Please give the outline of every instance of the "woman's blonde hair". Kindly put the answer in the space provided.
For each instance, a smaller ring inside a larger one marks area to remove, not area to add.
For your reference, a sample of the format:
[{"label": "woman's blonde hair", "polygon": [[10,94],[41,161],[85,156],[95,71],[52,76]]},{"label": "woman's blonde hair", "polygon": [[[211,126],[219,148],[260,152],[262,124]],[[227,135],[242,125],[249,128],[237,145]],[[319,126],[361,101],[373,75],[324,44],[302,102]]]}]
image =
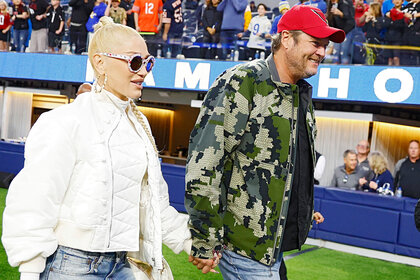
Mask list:
[{"label": "woman's blonde hair", "polygon": [[387,161],[386,159],[381,152],[371,152],[368,157],[368,160],[371,168],[374,172],[376,174],[381,174],[387,170]]},{"label": "woman's blonde hair", "polygon": [[94,34],[89,44],[88,53],[89,60],[93,68],[96,78],[98,78],[98,73],[93,62],[93,56],[98,53],[108,53],[112,52],[118,46],[120,42],[124,40],[129,36],[141,36],[133,28],[123,25],[114,23],[111,17],[103,16],[95,26],[94,24]]},{"label": "woman's blonde hair", "polygon": [[8,3],[4,0],[0,0],[0,4],[3,3],[4,3],[5,7],[5,11],[8,12]]},{"label": "woman's blonde hair", "polygon": [[370,9],[372,9],[373,13],[376,18],[378,17],[382,17],[381,4],[377,2],[374,2],[370,3]]}]

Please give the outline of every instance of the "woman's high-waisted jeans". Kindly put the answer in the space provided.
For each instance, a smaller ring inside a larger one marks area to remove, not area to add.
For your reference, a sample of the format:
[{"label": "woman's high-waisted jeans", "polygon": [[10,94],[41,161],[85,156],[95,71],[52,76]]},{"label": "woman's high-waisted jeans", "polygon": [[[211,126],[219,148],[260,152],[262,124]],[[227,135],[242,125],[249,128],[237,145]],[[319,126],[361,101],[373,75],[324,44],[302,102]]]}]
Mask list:
[{"label": "woman's high-waisted jeans", "polygon": [[120,252],[100,253],[83,251],[62,246],[58,246],[56,252],[47,259],[45,271],[40,275],[40,280],[57,280],[97,280],[101,279],[128,280],[133,280],[135,279],[131,269],[126,259],[126,252]]}]

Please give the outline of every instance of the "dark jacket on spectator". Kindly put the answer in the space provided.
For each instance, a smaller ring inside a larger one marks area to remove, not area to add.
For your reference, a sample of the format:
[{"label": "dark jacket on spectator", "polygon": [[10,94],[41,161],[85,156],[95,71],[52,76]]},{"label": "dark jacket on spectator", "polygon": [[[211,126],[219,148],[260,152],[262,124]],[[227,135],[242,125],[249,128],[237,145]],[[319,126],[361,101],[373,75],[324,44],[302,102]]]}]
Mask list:
[{"label": "dark jacket on spectator", "polygon": [[45,18],[41,19],[43,20],[38,20],[37,21],[36,16],[40,15],[45,14],[46,10],[49,5],[47,1],[43,0],[34,0],[29,3],[30,15],[30,17],[32,25],[32,29],[34,30],[38,30],[43,28],[47,28],[47,19]]},{"label": "dark jacket on spectator", "polygon": [[[417,18],[411,22],[406,29],[404,35],[404,44],[415,46],[420,46],[420,19],[418,18]],[[410,14],[415,15],[420,12],[420,3],[415,3],[411,2],[404,6],[402,10],[402,11]]]},{"label": "dark jacket on spectator", "polygon": [[84,0],[70,0],[68,5],[72,7],[71,22],[73,23],[85,25],[88,19],[90,14],[92,11],[94,6],[95,0],[89,0],[86,4]]},{"label": "dark jacket on spectator", "polygon": [[[378,188],[383,187],[387,182],[389,185],[389,189],[393,191],[394,191],[394,180],[390,171],[387,168],[387,170],[380,174],[375,174],[374,178],[370,181],[376,182],[378,186],[377,185]],[[369,185],[370,182],[369,182],[362,186],[363,191],[364,190],[368,190],[370,192],[377,192],[377,188],[376,190],[370,188]]]},{"label": "dark jacket on spectator", "polygon": [[383,42],[381,35],[385,27],[385,17],[381,17],[376,19],[376,22],[371,21],[364,23],[366,24],[362,27],[362,31],[366,33],[366,37],[367,43],[375,44],[379,44]]},{"label": "dark jacket on spectator", "polygon": [[216,33],[219,33],[221,28],[223,13],[218,11],[217,11],[216,7],[210,6],[208,6],[204,11],[202,19],[203,24],[204,32],[207,36],[212,36],[207,32],[207,27],[215,28],[216,29]]},{"label": "dark jacket on spectator", "polygon": [[330,25],[330,26],[338,28],[344,30],[346,34],[352,30],[355,26],[355,11],[352,0],[339,0],[337,8],[343,13],[343,17],[336,16],[331,13],[331,1],[328,6],[327,18]]},{"label": "dark jacket on spectator", "polygon": [[391,18],[387,17],[386,16],[385,24],[385,28],[387,28],[387,30],[385,34],[385,38],[384,38],[386,42],[398,42],[402,44],[403,42],[403,35],[407,26],[404,19],[392,20]]},{"label": "dark jacket on spectator", "polygon": [[[122,0],[119,5],[119,7],[123,8],[126,12],[131,11],[132,7],[132,4],[130,0]],[[135,29],[134,15],[132,12],[131,14],[127,14],[127,26],[131,27]]]},{"label": "dark jacket on spectator", "polygon": [[417,228],[419,232],[420,230],[420,199],[417,203],[416,208],[415,206],[414,216],[416,228]]}]

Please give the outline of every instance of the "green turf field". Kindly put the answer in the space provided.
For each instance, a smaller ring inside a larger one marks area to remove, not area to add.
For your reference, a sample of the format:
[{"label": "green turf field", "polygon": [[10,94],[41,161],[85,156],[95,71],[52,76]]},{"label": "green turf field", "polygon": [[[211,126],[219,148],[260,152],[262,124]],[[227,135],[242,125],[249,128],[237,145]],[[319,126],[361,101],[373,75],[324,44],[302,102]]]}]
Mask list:
[{"label": "green turf field", "polygon": [[[393,263],[335,251],[322,248],[295,257],[286,261],[289,280],[420,280],[420,268],[406,265]],[[221,275],[212,273],[204,275],[188,262],[187,254],[183,253],[176,255],[165,246],[163,252],[170,265],[174,275],[175,280],[219,280],[223,279]],[[6,255],[2,245],[0,242],[0,280],[19,280],[19,274],[16,268],[12,268],[8,265]],[[8,191],[0,188],[0,213],[3,213],[5,197]],[[2,216],[0,216],[0,229],[2,224]],[[302,249],[310,248],[312,246],[306,246]]]}]

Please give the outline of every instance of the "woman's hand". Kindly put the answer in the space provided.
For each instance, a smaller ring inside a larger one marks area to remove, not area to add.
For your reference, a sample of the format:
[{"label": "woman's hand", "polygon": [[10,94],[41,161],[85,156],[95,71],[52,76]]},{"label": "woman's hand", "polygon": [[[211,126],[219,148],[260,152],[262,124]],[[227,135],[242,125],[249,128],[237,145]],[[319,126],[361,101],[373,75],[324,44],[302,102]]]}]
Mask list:
[{"label": "woman's hand", "polygon": [[376,190],[378,188],[378,184],[376,182],[372,181],[369,183],[369,187],[374,190]]}]

